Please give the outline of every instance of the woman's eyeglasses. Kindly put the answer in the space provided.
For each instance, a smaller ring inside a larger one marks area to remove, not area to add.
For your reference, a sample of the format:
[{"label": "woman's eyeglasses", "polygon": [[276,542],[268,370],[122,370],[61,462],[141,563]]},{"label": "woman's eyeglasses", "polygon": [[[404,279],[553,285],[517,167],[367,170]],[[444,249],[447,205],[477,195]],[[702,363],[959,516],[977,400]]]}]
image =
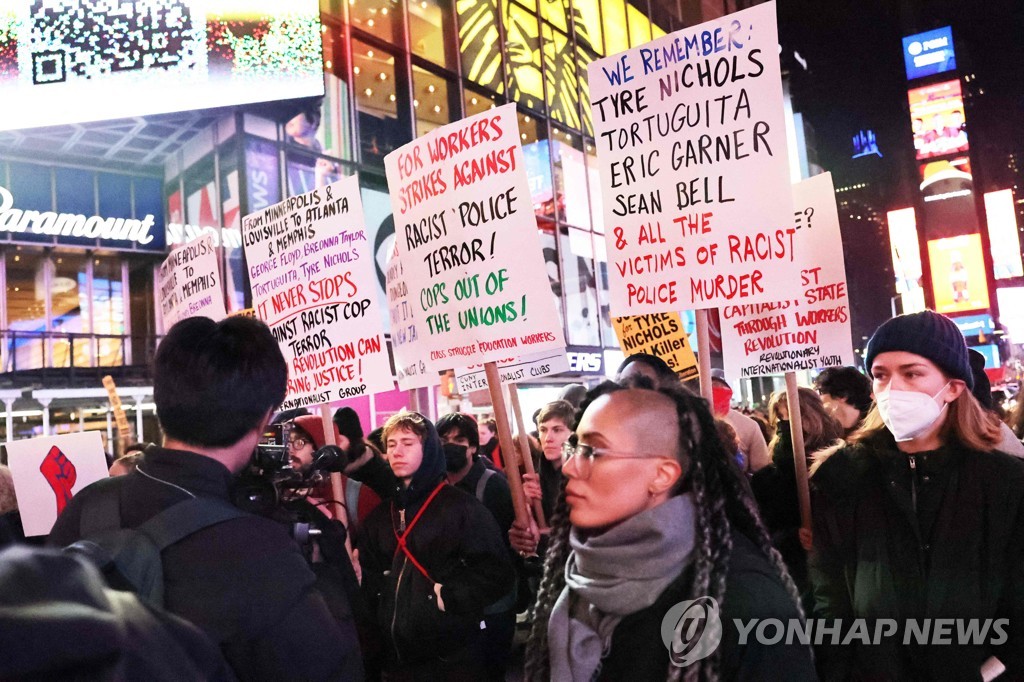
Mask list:
[{"label": "woman's eyeglasses", "polygon": [[622,451],[594,447],[580,443],[574,445],[570,442],[566,442],[562,448],[562,455],[563,467],[571,460],[575,459],[576,470],[580,479],[585,480],[589,479],[595,458],[602,457],[612,459],[639,459],[674,458],[668,455],[652,454]]}]

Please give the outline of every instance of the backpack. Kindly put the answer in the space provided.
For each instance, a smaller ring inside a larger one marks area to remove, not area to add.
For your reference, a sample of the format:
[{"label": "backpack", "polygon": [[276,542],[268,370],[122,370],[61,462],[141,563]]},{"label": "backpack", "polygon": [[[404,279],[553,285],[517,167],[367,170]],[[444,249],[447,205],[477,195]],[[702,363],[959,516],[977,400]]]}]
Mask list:
[{"label": "backpack", "polygon": [[66,547],[65,552],[83,557],[99,569],[109,586],[118,590],[133,592],[149,603],[162,608],[164,604],[164,585],[161,554],[164,549],[199,531],[228,520],[248,516],[244,512],[225,501],[209,498],[196,497],[174,504],[135,528],[122,528],[118,495],[107,495],[98,497],[83,508],[80,524],[80,540]]}]

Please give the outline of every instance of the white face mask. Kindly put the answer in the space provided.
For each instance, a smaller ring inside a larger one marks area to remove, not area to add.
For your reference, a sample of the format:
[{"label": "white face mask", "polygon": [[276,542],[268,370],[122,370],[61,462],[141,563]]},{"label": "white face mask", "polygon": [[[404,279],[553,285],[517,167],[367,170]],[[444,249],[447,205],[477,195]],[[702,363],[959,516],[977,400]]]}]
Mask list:
[{"label": "white face mask", "polygon": [[898,443],[913,440],[928,430],[940,417],[943,411],[948,407],[948,403],[943,402],[941,409],[935,398],[940,394],[952,383],[948,383],[934,396],[915,391],[892,390],[876,393],[875,397],[878,410],[884,422]]}]

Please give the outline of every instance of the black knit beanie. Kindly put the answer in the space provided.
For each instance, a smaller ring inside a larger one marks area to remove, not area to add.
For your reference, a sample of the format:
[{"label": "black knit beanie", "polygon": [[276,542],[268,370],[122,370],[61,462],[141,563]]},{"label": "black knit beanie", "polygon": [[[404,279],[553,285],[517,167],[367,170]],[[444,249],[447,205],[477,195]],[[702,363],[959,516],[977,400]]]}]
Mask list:
[{"label": "black knit beanie", "polygon": [[883,323],[869,340],[865,357],[865,366],[869,373],[875,357],[881,353],[891,351],[904,351],[922,356],[933,362],[950,377],[964,381],[969,389],[973,389],[974,381],[965,338],[952,320],[931,310],[898,316]]},{"label": "black knit beanie", "polygon": [[334,413],[333,420],[340,434],[346,436],[349,440],[354,442],[362,440],[364,435],[358,415],[351,407],[342,407]]}]

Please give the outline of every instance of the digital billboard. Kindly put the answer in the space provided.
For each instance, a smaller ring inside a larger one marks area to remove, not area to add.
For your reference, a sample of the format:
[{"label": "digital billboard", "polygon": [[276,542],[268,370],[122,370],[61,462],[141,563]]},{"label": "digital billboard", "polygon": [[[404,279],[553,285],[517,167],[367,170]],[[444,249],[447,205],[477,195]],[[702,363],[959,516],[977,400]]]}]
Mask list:
[{"label": "digital billboard", "polygon": [[912,80],[957,69],[951,26],[941,28],[909,36],[903,38],[903,50],[907,79]]},{"label": "digital billboard", "polygon": [[926,162],[919,164],[919,171],[921,180],[920,189],[925,202],[939,201],[964,196],[970,196],[973,188],[973,178],[969,159],[966,155],[948,160],[938,160]]},{"label": "digital billboard", "polygon": [[940,239],[931,240],[927,243],[936,311],[942,314],[989,308],[989,300],[980,233]]},{"label": "digital billboard", "polygon": [[993,320],[990,315],[984,314],[982,315],[970,315],[959,317],[951,318],[965,337],[984,335],[989,335],[993,333],[995,329]]},{"label": "digital billboard", "polygon": [[964,128],[965,117],[959,79],[908,90],[908,95],[916,155],[918,160],[955,153],[966,152],[968,148],[967,132]]},{"label": "digital billboard", "polygon": [[894,274],[896,278],[896,292],[902,296],[902,308],[904,313],[917,312],[925,310],[924,293],[921,285],[922,269],[914,208],[906,208],[887,212],[887,217]]},{"label": "digital billboard", "polygon": [[1015,344],[1024,343],[1024,287],[1001,287],[996,290],[1000,313],[1000,321],[1007,333],[1008,341]]},{"label": "digital billboard", "polygon": [[321,30],[318,0],[292,0],[287,3],[262,0],[6,0],[0,2],[0,102],[18,102],[18,106],[0,110],[0,130],[18,129],[324,95]]},{"label": "digital billboard", "polygon": [[990,246],[993,262],[995,279],[1001,279],[1024,276],[1024,263],[1022,263],[1020,242],[1012,190],[1007,189],[985,193],[984,198],[988,226]]}]

